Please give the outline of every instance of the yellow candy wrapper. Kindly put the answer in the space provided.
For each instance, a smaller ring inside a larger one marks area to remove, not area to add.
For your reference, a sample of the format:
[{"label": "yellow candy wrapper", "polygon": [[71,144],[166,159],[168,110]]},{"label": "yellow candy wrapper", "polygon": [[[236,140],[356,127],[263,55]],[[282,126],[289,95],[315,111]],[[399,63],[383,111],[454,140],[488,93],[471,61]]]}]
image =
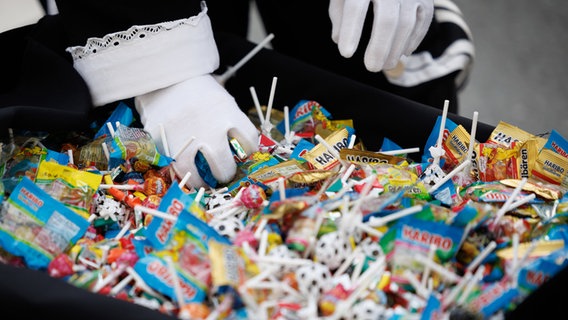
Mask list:
[{"label": "yellow candy wrapper", "polygon": [[491,142],[496,143],[502,145],[506,147],[511,147],[513,142],[524,142],[535,136],[515,126],[510,124],[503,121],[500,121],[491,134],[489,138],[486,142]]},{"label": "yellow candy wrapper", "polygon": [[385,163],[395,165],[403,163],[407,160],[402,157],[392,155],[388,155],[378,152],[366,151],[354,149],[342,149],[339,153],[341,159],[358,165],[362,165],[367,164],[371,165],[376,164],[383,164]]},{"label": "yellow candy wrapper", "polygon": [[339,164],[339,157],[337,156],[341,150],[347,148],[349,135],[348,130],[344,128],[333,133],[326,138],[325,137],[325,142],[334,149],[334,151],[328,150],[328,148],[322,143],[317,144],[314,148],[303,155],[303,158],[307,160],[313,167],[317,169],[330,170]]},{"label": "yellow candy wrapper", "polygon": [[212,283],[214,287],[230,286],[236,289],[249,278],[259,273],[259,269],[245,254],[242,248],[226,244],[225,244],[212,240],[208,242],[211,267]]},{"label": "yellow candy wrapper", "polygon": [[35,181],[38,186],[71,209],[86,218],[89,218],[89,210],[92,202],[93,196],[100,185],[102,180],[102,175],[77,169],[49,161],[42,161],[39,166]]}]

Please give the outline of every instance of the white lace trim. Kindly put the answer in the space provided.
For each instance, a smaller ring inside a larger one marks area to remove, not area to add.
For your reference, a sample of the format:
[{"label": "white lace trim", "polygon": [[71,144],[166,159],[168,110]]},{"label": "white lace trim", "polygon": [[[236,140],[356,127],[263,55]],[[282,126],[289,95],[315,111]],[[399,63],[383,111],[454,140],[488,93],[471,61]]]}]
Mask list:
[{"label": "white lace trim", "polygon": [[197,25],[202,16],[204,16],[207,12],[207,8],[202,4],[202,10],[198,15],[187,18],[171,21],[164,22],[152,25],[136,25],[131,27],[127,30],[105,35],[103,38],[89,38],[85,46],[76,46],[67,48],[66,51],[72,55],[73,60],[78,60],[104,51],[110,48],[115,48],[124,43],[128,43],[138,40],[147,39],[164,32],[172,30],[181,26],[188,25],[193,26]]}]

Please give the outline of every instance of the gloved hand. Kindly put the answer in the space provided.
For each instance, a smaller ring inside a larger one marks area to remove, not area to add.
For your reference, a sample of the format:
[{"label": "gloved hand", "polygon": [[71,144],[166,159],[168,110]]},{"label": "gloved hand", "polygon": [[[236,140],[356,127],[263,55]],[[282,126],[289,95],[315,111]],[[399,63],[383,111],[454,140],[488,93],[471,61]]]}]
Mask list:
[{"label": "gloved hand", "polygon": [[175,156],[191,138],[196,137],[176,158],[173,166],[179,178],[186,176],[187,171],[191,173],[188,183],[195,188],[206,186],[204,180],[199,176],[195,162],[196,152],[201,151],[210,166],[213,176],[221,183],[229,182],[236,174],[236,163],[232,154],[228,138],[236,138],[248,155],[258,149],[258,130],[245,114],[240,110],[232,96],[215,80],[211,74],[206,74],[186,80],[168,87],[137,96],[135,100],[135,106],[140,115],[144,129],[150,133],[156,142],[160,151],[164,152],[160,133],[162,124],[165,131],[165,135],[171,156]]},{"label": "gloved hand", "polygon": [[369,4],[373,1],[373,10],[374,16],[372,25],[371,38],[367,46],[364,57],[365,66],[369,71],[376,72],[394,68],[403,54],[409,56],[418,46],[423,39],[432,21],[434,8],[433,0],[330,0],[329,14],[332,24],[332,39],[336,43],[342,56],[350,58],[358,47]]}]

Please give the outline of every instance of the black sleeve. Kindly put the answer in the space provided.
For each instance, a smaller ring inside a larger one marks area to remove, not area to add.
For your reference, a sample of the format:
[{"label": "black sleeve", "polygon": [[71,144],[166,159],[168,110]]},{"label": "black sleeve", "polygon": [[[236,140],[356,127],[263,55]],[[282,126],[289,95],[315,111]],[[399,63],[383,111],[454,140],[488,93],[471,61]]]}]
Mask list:
[{"label": "black sleeve", "polygon": [[191,17],[200,12],[200,0],[169,0],[165,1],[145,0],[63,0],[56,0],[57,7],[63,21],[71,46],[84,45],[88,37],[101,37],[107,34],[125,30],[134,25],[142,25],[151,24]]},{"label": "black sleeve", "polygon": [[7,31],[0,34],[0,45],[3,49],[0,61],[0,68],[2,72],[0,76],[0,126],[4,131],[8,128],[31,130],[46,130],[64,127],[68,129],[77,129],[87,127],[89,120],[89,115],[92,108],[91,97],[88,89],[81,76],[76,72],[64,50],[66,43],[58,17],[54,16],[45,16],[38,23]]},{"label": "black sleeve", "polygon": [[44,16],[35,24],[9,30],[0,34],[0,46],[2,50],[0,64],[0,128],[9,128],[27,130],[57,130],[86,129],[92,119],[93,111],[92,99],[86,83],[73,67],[70,55],[64,50],[69,46],[84,45],[88,37],[101,37],[109,33],[126,30],[133,25],[151,24],[193,16],[201,11],[200,0],[153,1],[145,0],[124,0],[120,1],[100,0],[86,1],[62,0],[57,2],[59,15]]}]

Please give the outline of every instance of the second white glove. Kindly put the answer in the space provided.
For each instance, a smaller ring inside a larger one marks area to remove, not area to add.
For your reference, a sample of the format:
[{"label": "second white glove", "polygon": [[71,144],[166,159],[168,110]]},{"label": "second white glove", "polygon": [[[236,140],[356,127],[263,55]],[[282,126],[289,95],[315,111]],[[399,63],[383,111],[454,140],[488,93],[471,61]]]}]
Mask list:
[{"label": "second white glove", "polygon": [[[187,183],[195,189],[207,185],[198,173],[195,158],[199,150],[204,156],[215,179],[221,183],[228,183],[236,174],[236,165],[229,142],[229,138],[236,138],[248,155],[257,150],[259,133],[257,129],[247,116],[240,110],[233,97],[215,80],[211,74],[207,74],[189,79],[168,87],[135,97],[135,106],[140,115],[144,129],[151,134],[161,152],[165,152],[161,132],[161,125],[165,130],[165,135],[171,156],[178,154],[173,165],[178,177],[183,177],[188,172],[192,173]],[[196,137],[184,150],[180,152],[192,137]]]},{"label": "second white glove", "polygon": [[369,6],[372,1],[374,15],[370,40],[365,51],[364,62],[367,69],[373,72],[394,68],[403,55],[409,56],[418,46],[425,36],[433,17],[434,6],[432,0],[330,0],[329,13],[332,24],[332,40],[338,44],[338,48],[342,56],[349,58],[353,55],[359,44],[365,20]]}]

